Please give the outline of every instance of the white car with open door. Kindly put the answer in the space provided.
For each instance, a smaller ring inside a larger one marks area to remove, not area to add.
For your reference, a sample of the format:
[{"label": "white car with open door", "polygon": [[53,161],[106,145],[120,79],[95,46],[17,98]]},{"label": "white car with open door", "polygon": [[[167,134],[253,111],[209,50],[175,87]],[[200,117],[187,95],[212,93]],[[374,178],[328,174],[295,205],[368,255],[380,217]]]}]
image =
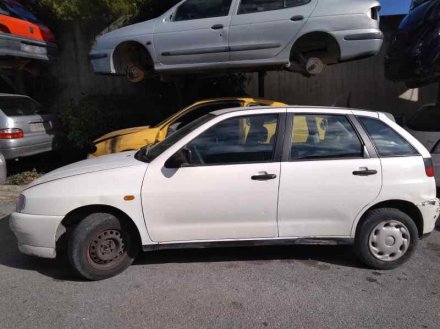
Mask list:
[{"label": "white car with open door", "polygon": [[430,154],[417,140],[382,113],[338,109],[297,107],[234,109],[217,111],[196,120],[150,149],[110,155],[80,162],[49,173],[31,184],[21,195],[16,211],[11,217],[10,224],[18,239],[20,251],[27,254],[53,259],[64,241],[68,241],[68,256],[74,268],[85,278],[99,280],[118,274],[131,264],[140,248],[146,251],[161,249],[241,245],[298,243],[305,239],[318,242],[323,240],[352,243],[361,260],[373,268],[391,269],[407,261],[416,248],[419,239],[433,231],[440,210]]}]

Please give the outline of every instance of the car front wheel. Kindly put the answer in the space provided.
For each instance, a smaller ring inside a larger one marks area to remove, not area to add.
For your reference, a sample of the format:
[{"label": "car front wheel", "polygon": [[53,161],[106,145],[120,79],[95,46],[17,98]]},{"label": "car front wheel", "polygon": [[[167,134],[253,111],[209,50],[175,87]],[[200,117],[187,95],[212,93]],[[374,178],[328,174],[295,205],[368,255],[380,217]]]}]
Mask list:
[{"label": "car front wheel", "polygon": [[361,224],[357,232],[355,239],[355,250],[360,259],[367,265],[376,269],[384,270],[396,268],[406,262],[414,252],[418,242],[418,230],[413,220],[406,214],[397,209],[389,208],[382,208],[369,211]]},{"label": "car front wheel", "polygon": [[99,213],[90,215],[83,219],[73,231],[69,239],[68,250],[68,256],[71,264],[79,273],[83,277],[90,280],[102,280],[119,274],[132,264],[139,249],[139,245],[136,235],[116,217],[110,214]]}]

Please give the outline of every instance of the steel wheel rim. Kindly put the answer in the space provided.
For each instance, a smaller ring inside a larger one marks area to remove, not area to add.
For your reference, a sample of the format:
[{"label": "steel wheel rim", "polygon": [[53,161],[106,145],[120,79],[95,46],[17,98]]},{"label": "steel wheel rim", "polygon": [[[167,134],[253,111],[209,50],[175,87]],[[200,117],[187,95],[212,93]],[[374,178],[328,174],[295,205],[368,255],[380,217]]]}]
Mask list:
[{"label": "steel wheel rim", "polygon": [[89,259],[93,266],[98,267],[112,267],[120,263],[126,254],[126,242],[120,230],[113,229],[109,229],[95,235],[91,241],[88,248],[87,255]]},{"label": "steel wheel rim", "polygon": [[403,223],[393,220],[388,220],[380,223],[371,231],[369,239],[369,249],[373,256],[379,260],[389,262],[397,260],[404,256],[408,250],[411,241],[410,238],[410,234],[408,228]]}]

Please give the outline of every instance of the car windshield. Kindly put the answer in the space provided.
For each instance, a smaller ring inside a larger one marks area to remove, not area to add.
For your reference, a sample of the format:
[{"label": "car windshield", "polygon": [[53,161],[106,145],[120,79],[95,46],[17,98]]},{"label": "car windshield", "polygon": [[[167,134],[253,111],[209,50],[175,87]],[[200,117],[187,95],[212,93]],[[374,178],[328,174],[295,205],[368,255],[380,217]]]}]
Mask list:
[{"label": "car windshield", "polygon": [[212,114],[208,114],[198,119],[187,125],[181,129],[172,134],[164,140],[156,145],[152,148],[144,148],[137,152],[135,156],[136,159],[143,162],[151,162],[159,156],[170,147],[193,131],[201,126],[215,117],[216,116]]},{"label": "car windshield", "polygon": [[24,20],[34,23],[39,23],[39,21],[35,15],[30,12],[26,9],[20,4],[14,1],[8,0],[3,0],[3,6],[2,4],[3,9],[7,9],[12,16],[15,16]]},{"label": "car windshield", "polygon": [[40,114],[44,114],[42,110],[42,106],[38,103],[30,98],[22,97],[0,97],[0,109],[5,115],[13,117],[16,116],[23,116]]}]

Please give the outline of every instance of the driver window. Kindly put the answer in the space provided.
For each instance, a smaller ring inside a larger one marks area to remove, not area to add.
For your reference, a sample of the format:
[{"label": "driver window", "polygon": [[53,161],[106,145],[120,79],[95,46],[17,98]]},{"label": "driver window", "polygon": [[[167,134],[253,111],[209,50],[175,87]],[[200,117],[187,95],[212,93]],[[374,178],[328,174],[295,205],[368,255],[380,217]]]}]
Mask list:
[{"label": "driver window", "polygon": [[189,0],[184,3],[178,7],[174,17],[174,21],[183,21],[190,20],[207,18],[228,16],[231,5],[232,0]]},{"label": "driver window", "polygon": [[252,163],[271,162],[273,158],[278,120],[278,114],[271,114],[269,115],[258,115],[234,118],[223,121],[212,127],[203,133],[185,147],[191,152],[191,165],[218,165],[233,164]]}]

